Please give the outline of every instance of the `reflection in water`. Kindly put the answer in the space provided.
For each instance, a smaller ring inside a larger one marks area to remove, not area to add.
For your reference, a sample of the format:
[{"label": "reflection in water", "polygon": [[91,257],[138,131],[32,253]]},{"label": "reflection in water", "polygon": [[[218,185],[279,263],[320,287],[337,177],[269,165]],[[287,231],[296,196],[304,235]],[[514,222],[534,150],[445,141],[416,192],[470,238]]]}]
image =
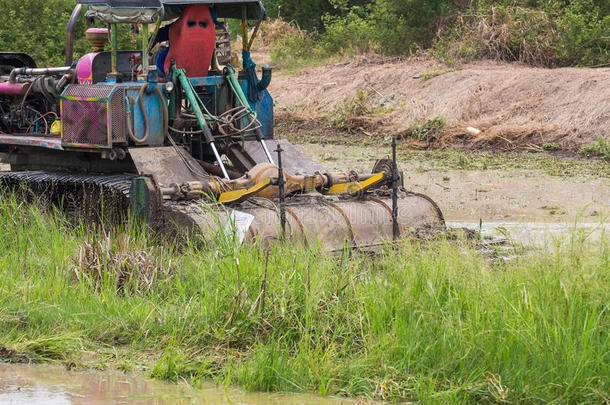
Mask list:
[{"label": "reflection in water", "polygon": [[350,400],[300,395],[267,394],[255,393],[243,393],[236,390],[222,390],[210,385],[202,389],[193,389],[183,384],[171,384],[136,376],[125,375],[109,372],[71,372],[59,367],[31,365],[13,365],[0,363],[0,405],[71,405],[142,404],[150,405],[181,404],[192,404],[263,405],[299,405],[312,404],[327,405],[356,404]]}]

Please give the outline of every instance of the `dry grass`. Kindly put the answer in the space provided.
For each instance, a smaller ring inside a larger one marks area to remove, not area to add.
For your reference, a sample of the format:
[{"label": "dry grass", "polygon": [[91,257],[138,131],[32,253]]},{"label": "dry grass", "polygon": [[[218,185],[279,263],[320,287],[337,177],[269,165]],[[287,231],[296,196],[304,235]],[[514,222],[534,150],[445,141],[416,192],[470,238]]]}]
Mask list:
[{"label": "dry grass", "polygon": [[259,46],[268,47],[274,43],[283,39],[286,35],[290,35],[302,38],[306,37],[306,32],[301,29],[296,21],[292,21],[288,22],[278,18],[278,19],[269,20],[262,23],[259,34]]},{"label": "dry grass", "polygon": [[85,242],[79,247],[78,254],[71,258],[72,265],[71,271],[77,280],[89,283],[98,291],[103,283],[116,283],[116,290],[122,292],[143,293],[149,290],[161,280],[165,280],[172,274],[171,261],[166,267],[153,247],[142,247],[128,234],[123,234],[117,237],[112,237],[107,233],[102,236],[96,235],[90,242]]},{"label": "dry grass", "polygon": [[[425,122],[437,116],[443,117],[449,124],[436,138],[433,147],[458,146],[472,148],[536,149],[549,142],[556,143],[561,151],[577,153],[584,146],[610,134],[610,112],[603,100],[610,99],[610,69],[565,68],[557,69],[532,68],[517,64],[480,62],[425,79],[420,78],[427,73],[439,71],[444,66],[432,60],[412,59],[374,59],[359,57],[347,63],[308,68],[297,74],[289,75],[276,75],[271,85],[271,91],[278,106],[278,120],[289,119],[288,123],[298,128],[325,116],[332,115],[347,98],[364,89],[371,96],[371,106],[374,111],[383,104],[382,113],[344,118],[343,127],[347,133],[364,136],[406,135],[416,122]],[[467,131],[468,126],[482,131],[475,135]]]},{"label": "dry grass", "polygon": [[499,61],[517,61],[534,66],[557,66],[557,48],[560,38],[555,22],[544,11],[520,7],[491,7],[487,12],[477,13],[463,13],[457,16],[453,24],[443,24],[453,30],[453,34],[447,35],[446,29],[440,29],[437,35],[439,42],[437,46],[445,60],[456,60],[478,58]]},{"label": "dry grass", "polygon": [[[296,21],[292,21],[288,22],[278,18],[276,19],[270,19],[262,22],[254,44],[257,51],[268,51],[272,45],[281,41],[287,36],[291,36],[303,38],[308,34],[305,31],[301,29]],[[234,44],[233,49],[242,49],[242,40],[241,36],[238,36]],[[253,29],[251,29],[249,35],[251,36]]]}]

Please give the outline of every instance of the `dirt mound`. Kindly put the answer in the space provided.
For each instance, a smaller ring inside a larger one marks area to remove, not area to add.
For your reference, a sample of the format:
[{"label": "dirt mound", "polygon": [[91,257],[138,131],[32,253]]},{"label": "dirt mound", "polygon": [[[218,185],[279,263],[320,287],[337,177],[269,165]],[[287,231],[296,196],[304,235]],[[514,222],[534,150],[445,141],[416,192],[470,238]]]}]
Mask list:
[{"label": "dirt mound", "polygon": [[[554,141],[563,150],[577,151],[584,145],[610,135],[610,69],[567,68],[555,69],[533,68],[518,64],[480,62],[453,69],[425,58],[391,59],[359,57],[350,62],[321,67],[310,67],[296,74],[285,75],[277,74],[271,84],[271,91],[279,109],[313,118],[330,117],[359,92],[365,91],[376,113],[361,117],[348,117],[340,122],[348,132],[370,135],[402,135],[407,138],[417,125],[440,116],[449,125],[429,142],[439,147],[452,145],[476,148],[502,147],[507,148],[538,147]],[[279,112],[279,120],[287,115]]]}]

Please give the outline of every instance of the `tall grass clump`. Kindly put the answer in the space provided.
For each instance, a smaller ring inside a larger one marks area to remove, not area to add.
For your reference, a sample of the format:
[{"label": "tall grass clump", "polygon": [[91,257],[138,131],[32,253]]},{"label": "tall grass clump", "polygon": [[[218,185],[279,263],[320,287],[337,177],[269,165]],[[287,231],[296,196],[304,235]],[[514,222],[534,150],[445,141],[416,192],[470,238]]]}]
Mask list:
[{"label": "tall grass clump", "polygon": [[610,16],[604,14],[599,6],[588,0],[577,0],[565,6],[550,3],[533,7],[529,2],[481,2],[478,8],[471,8],[461,12],[440,27],[437,40],[433,47],[432,54],[445,61],[451,63],[476,59],[487,59],[503,61],[517,61],[536,66],[552,67],[556,66],[608,64],[610,39],[607,34],[610,27]]},{"label": "tall grass clump", "polygon": [[[86,367],[142,368],[155,377],[176,381],[184,378],[194,383],[212,379],[222,386],[236,385],[256,391],[307,391],[325,395],[362,396],[391,400],[409,400],[430,403],[601,403],[608,401],[610,389],[610,340],[609,336],[610,258],[606,235],[600,242],[588,243],[579,233],[544,250],[531,252],[506,261],[490,258],[463,240],[406,241],[397,248],[389,248],[372,257],[345,252],[334,257],[317,247],[206,245],[187,237],[180,246],[160,240],[138,227],[92,229],[68,224],[62,217],[19,202],[18,198],[4,196],[0,205],[0,340],[0,346],[17,359],[69,362]],[[101,242],[97,261],[78,261],[83,248]],[[156,274],[152,284],[138,274]]]}]

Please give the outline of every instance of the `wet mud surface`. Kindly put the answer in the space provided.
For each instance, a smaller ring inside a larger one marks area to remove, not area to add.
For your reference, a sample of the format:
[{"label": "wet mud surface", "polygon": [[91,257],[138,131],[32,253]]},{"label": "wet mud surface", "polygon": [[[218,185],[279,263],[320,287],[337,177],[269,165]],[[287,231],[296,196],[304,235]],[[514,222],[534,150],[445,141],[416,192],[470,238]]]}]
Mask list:
[{"label": "wet mud surface", "polygon": [[252,393],[245,393],[233,389],[225,390],[212,385],[196,389],[190,387],[185,384],[172,384],[149,379],[140,376],[126,375],[109,372],[80,372],[68,371],[60,367],[45,365],[17,365],[0,363],[0,405],[85,405],[132,404],[136,405],[195,404],[286,405],[299,405],[303,404],[324,405],[373,404],[370,402],[359,402],[351,400],[335,398],[322,398],[317,396]]},{"label": "wet mud surface", "polygon": [[[603,174],[596,176],[588,174],[562,177],[547,174],[542,171],[516,167],[483,170],[443,168],[441,164],[410,159],[399,152],[399,165],[405,176],[405,187],[410,190],[427,195],[437,202],[448,221],[473,222],[493,222],[574,223],[593,223],[608,222],[606,217],[610,212],[610,177]],[[383,157],[389,153],[388,148],[360,146],[301,144],[302,149],[329,170],[354,170],[366,173],[370,172],[376,159]]]}]

